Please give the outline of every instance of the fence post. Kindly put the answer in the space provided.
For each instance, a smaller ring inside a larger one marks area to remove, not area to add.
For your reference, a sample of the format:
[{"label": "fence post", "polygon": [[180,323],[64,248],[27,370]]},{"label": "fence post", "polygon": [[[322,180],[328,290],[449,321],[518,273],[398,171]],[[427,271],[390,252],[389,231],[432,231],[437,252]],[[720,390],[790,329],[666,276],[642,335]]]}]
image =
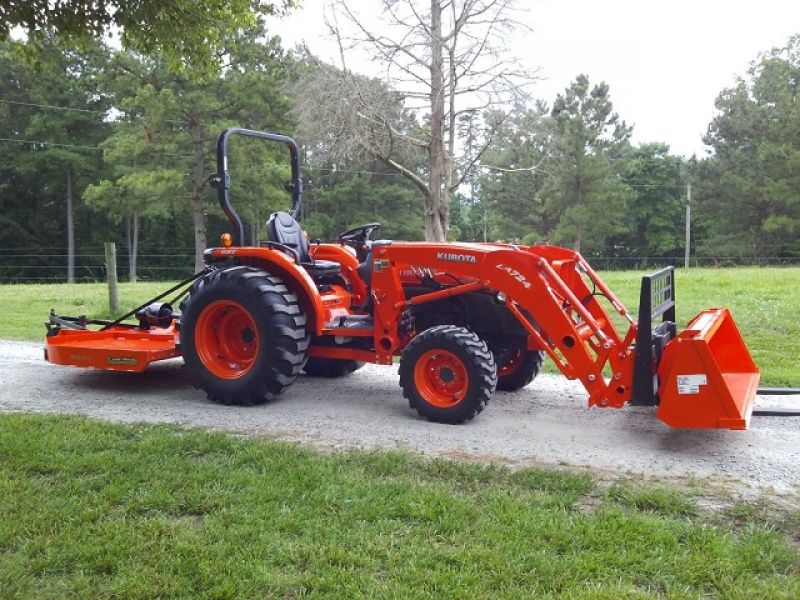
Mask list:
[{"label": "fence post", "polygon": [[116,255],[116,251],[115,242],[104,243],[107,278],[109,295],[109,304],[110,310],[113,316],[118,311],[119,303]]}]

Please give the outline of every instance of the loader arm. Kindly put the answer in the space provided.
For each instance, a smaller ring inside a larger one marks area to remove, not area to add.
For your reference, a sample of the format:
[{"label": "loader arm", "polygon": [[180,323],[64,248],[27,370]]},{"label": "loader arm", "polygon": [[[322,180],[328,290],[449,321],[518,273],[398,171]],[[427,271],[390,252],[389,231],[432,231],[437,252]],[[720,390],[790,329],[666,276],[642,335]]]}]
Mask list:
[{"label": "loader arm", "polygon": [[[589,393],[589,406],[620,407],[631,399],[635,352],[636,322],[578,252],[551,246],[508,246],[433,244],[409,244],[398,242],[377,248],[373,278],[373,295],[376,300],[376,312],[385,325],[394,322],[405,308],[427,301],[426,295],[407,300],[397,291],[396,270],[387,268],[390,264],[409,264],[419,268],[444,270],[471,282],[435,294],[455,294],[483,290],[495,291],[527,333],[527,349],[544,350],[566,377],[580,380]],[[597,300],[599,296],[605,297],[611,305],[630,325],[623,336],[615,328],[608,314]],[[391,351],[388,341],[383,341],[387,351]],[[608,381],[604,376],[604,370],[610,370]]]},{"label": "loader arm", "polygon": [[[495,293],[527,333],[527,349],[545,351],[567,378],[580,380],[589,394],[588,406],[620,408],[627,403],[658,406],[657,416],[673,427],[746,429],[752,412],[759,374],[727,309],[712,309],[700,313],[683,333],[676,332],[674,282],[672,267],[643,279],[638,322],[578,252],[554,246],[526,246],[474,244],[397,243],[386,244],[376,249],[372,293],[377,317],[384,328],[376,337],[376,348],[395,353],[404,341],[393,336],[391,327],[409,307],[448,296],[481,291]],[[406,300],[399,284],[396,265],[411,265],[416,269],[444,270],[463,283]],[[628,323],[625,333],[618,331],[599,298]],[[653,329],[654,318],[663,321]]]}]

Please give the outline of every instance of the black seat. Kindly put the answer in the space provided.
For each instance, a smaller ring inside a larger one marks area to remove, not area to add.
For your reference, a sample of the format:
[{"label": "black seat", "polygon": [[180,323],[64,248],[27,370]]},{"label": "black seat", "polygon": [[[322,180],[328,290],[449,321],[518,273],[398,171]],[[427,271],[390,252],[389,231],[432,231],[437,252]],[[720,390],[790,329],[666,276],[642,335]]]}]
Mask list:
[{"label": "black seat", "polygon": [[296,253],[297,262],[315,279],[320,278],[334,277],[340,275],[340,266],[337,262],[322,260],[315,260],[310,256],[309,249],[310,245],[298,222],[289,214],[281,210],[272,214],[266,224],[268,242],[272,242],[289,249],[292,254]]}]

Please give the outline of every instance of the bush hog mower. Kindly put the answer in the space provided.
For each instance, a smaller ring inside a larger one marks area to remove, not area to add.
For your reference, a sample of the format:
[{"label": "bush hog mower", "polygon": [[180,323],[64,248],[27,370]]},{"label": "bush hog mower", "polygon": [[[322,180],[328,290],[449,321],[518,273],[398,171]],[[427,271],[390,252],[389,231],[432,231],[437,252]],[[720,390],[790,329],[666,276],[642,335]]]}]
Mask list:
[{"label": "bush hog mower", "polygon": [[[334,377],[349,374],[368,362],[389,365],[400,356],[399,374],[403,395],[420,415],[438,423],[462,423],[484,410],[495,390],[517,390],[533,381],[546,354],[566,377],[580,380],[588,392],[588,406],[620,408],[626,404],[655,406],[657,417],[672,427],[746,429],[753,410],[760,375],[727,309],[703,310],[681,333],[676,332],[673,268],[643,278],[638,318],[634,319],[577,251],[546,245],[404,242],[373,238],[381,224],[373,222],[344,231],[333,243],[309,242],[297,221],[303,192],[297,144],[290,137],[245,129],[227,129],[217,143],[217,174],[210,180],[236,235],[222,234],[222,246],[205,251],[206,269],[113,322],[50,315],[45,356],[51,363],[139,373],[154,361],[182,355],[194,386],[202,388],[211,400],[226,404],[253,405],[279,396],[303,371],[310,376]],[[291,212],[275,212],[267,222],[267,239],[255,247],[243,247],[244,227],[229,199],[228,143],[235,134],[286,144],[291,157]],[[619,333],[601,302],[627,322],[627,332]],[[174,293],[185,298],[178,313],[161,300]],[[135,315],[138,324],[124,322]]]}]

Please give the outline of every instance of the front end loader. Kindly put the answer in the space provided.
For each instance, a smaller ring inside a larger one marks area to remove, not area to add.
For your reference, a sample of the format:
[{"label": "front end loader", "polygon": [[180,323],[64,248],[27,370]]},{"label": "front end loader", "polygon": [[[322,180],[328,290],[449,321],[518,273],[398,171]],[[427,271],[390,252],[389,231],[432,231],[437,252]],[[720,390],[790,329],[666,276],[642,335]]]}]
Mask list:
[{"label": "front end loader", "polygon": [[[287,136],[243,129],[225,129],[217,143],[217,173],[211,180],[234,233],[222,235],[222,244],[205,252],[206,269],[113,322],[50,315],[45,355],[51,363],[111,370],[142,371],[153,361],[182,355],[193,383],[218,403],[248,405],[264,402],[282,393],[301,375],[334,377],[349,374],[367,362],[390,365],[399,357],[400,385],[412,408],[429,420],[456,424],[472,418],[484,409],[496,390],[518,390],[534,380],[546,355],[568,379],[578,379],[587,390],[589,407],[620,408],[627,404],[654,407],[656,416],[673,428],[747,429],[753,410],[760,376],[728,310],[719,307],[701,312],[681,333],[676,329],[674,268],[643,278],[638,318],[634,318],[578,252],[549,245],[407,242],[373,238],[381,224],[373,222],[344,231],[333,243],[310,242],[297,221],[303,192],[297,143]],[[229,198],[228,144],[231,137],[241,135],[287,145],[293,174],[287,189],[293,198],[290,212],[274,212],[267,224],[267,239],[254,246],[243,246],[244,227]],[[173,302],[158,302],[175,293]],[[171,309],[182,299],[180,313]]]}]

